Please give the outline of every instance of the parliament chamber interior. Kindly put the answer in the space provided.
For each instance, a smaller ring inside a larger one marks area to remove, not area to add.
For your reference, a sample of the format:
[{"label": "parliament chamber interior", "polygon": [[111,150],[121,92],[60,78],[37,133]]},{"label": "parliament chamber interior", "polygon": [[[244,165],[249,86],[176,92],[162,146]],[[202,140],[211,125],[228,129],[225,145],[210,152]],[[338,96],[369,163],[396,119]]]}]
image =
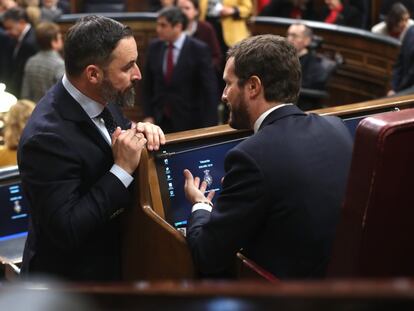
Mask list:
[{"label": "parliament chamber interior", "polygon": [[[310,20],[302,20],[319,39],[318,52],[333,60],[340,60],[330,77],[325,91],[302,90],[301,95],[318,104],[306,112],[327,116],[336,116],[342,119],[354,141],[350,171],[326,277],[319,280],[282,280],[239,252],[234,257],[236,279],[230,280],[202,279],[198,276],[186,238],[187,222],[192,206],[185,198],[183,170],[187,168],[209,181],[209,189],[219,195],[222,188],[221,179],[224,175],[224,158],[229,150],[253,134],[251,130],[234,130],[225,121],[219,125],[166,134],[166,144],[157,151],[143,151],[135,177],[133,206],[120,215],[122,226],[122,281],[110,283],[88,282],[66,282],[42,277],[37,280],[23,281],[19,275],[24,245],[27,236],[29,212],[28,204],[21,188],[19,172],[17,165],[0,168],[0,257],[2,277],[0,281],[0,306],[23,310],[34,304],[49,304],[50,310],[63,306],[78,310],[330,310],[412,310],[414,305],[414,252],[411,239],[414,235],[412,182],[414,173],[413,157],[414,153],[414,96],[407,93],[386,96],[391,87],[393,67],[398,57],[401,45],[399,40],[372,33],[368,28],[360,29]],[[55,20],[64,35],[81,16],[91,13],[108,16],[132,28],[138,48],[138,67],[144,68],[150,41],[157,37],[156,28],[157,13],[153,9],[155,1],[146,0],[104,1],[71,0],[67,2],[69,11]],[[252,35],[271,34],[285,36],[289,26],[297,21],[291,18],[258,15],[260,0],[254,2],[254,13],[247,23]],[[135,122],[143,120],[143,107],[139,104],[142,87],[140,82],[136,88],[137,100],[134,106],[122,108],[126,117]],[[369,4],[366,14],[367,25],[373,25],[380,20],[381,0],[362,1]],[[313,1],[316,7],[324,5],[324,1]]]}]

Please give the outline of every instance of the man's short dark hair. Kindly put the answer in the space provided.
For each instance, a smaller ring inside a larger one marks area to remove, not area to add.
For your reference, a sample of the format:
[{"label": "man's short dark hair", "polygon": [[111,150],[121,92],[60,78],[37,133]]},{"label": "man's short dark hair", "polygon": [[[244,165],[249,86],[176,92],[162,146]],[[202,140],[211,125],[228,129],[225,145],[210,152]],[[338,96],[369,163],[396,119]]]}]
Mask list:
[{"label": "man's short dark hair", "polygon": [[158,12],[158,18],[163,17],[167,20],[167,22],[174,26],[178,24],[181,24],[184,31],[187,27],[188,23],[188,19],[186,15],[177,7],[173,6],[169,6],[171,7],[166,7],[162,9]]},{"label": "man's short dark hair", "polygon": [[387,29],[389,32],[393,32],[395,27],[399,26],[398,25],[406,14],[410,14],[408,10],[402,3],[398,2],[397,2],[392,5],[392,6],[385,19]]},{"label": "man's short dark hair", "polygon": [[21,21],[19,20],[24,20],[25,22],[29,22],[28,14],[27,13],[25,9],[20,7],[13,7],[4,12],[3,17],[3,21],[8,20],[12,20],[16,22]]},{"label": "man's short dark hair", "polygon": [[121,39],[134,36],[132,30],[128,27],[112,19],[106,17],[94,15],[89,15],[79,19],[77,23],[70,28],[65,39],[64,50],[65,65],[66,73],[70,76],[79,76],[86,67],[91,64],[95,64],[104,67],[110,63],[113,50],[116,48]]},{"label": "man's short dark hair", "polygon": [[41,50],[51,50],[52,48],[52,41],[57,39],[60,32],[60,27],[56,23],[50,22],[40,22],[36,27],[36,39],[39,46]]},{"label": "man's short dark hair", "polygon": [[243,86],[250,77],[255,76],[259,77],[263,86],[265,100],[271,102],[296,102],[299,94],[301,82],[301,66],[295,49],[284,37],[273,35],[259,35],[244,40],[229,49],[227,59],[234,57],[235,73],[239,80],[239,86]]}]

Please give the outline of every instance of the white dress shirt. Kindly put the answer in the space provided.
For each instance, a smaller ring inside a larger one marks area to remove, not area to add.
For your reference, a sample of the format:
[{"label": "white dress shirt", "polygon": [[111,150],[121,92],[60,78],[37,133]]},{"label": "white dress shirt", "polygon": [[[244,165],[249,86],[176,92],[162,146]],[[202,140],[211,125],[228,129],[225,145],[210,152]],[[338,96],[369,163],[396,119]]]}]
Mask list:
[{"label": "white dress shirt", "polygon": [[[63,85],[70,95],[75,99],[97,127],[99,131],[102,135],[109,145],[111,145],[111,139],[103,121],[101,118],[98,118],[99,114],[104,110],[104,106],[83,94],[67,79],[65,74],[62,79]],[[115,163],[113,165],[109,171],[113,174],[127,187],[132,183],[133,177],[127,172]]]}]

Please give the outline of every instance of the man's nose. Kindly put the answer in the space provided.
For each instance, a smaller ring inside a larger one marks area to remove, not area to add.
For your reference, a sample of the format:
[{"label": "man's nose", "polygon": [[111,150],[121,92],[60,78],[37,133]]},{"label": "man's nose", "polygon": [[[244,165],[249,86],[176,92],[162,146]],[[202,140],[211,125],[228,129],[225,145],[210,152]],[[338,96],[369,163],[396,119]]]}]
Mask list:
[{"label": "man's nose", "polygon": [[133,82],[135,80],[140,80],[142,79],[142,75],[140,70],[137,64],[135,63],[134,65],[132,78]]}]

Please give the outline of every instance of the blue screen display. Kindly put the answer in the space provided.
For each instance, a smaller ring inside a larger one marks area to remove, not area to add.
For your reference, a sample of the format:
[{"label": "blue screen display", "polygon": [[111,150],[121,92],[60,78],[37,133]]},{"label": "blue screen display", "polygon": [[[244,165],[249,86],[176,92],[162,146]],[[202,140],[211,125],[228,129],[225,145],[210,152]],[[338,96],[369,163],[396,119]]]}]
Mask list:
[{"label": "blue screen display", "polygon": [[0,186],[0,241],[21,236],[27,234],[28,226],[28,215],[27,204],[22,192],[20,182],[14,181]]},{"label": "blue screen display", "polygon": [[160,187],[163,197],[163,201],[166,220],[176,228],[185,228],[191,212],[192,205],[186,200],[184,192],[184,177],[183,173],[184,169],[188,169],[192,172],[193,176],[198,176],[202,180],[207,182],[208,187],[206,192],[215,191],[214,204],[215,198],[221,193],[221,181],[224,176],[224,159],[227,152],[243,140],[239,138],[229,141],[174,151],[165,151],[158,154],[157,159],[157,164]]}]

